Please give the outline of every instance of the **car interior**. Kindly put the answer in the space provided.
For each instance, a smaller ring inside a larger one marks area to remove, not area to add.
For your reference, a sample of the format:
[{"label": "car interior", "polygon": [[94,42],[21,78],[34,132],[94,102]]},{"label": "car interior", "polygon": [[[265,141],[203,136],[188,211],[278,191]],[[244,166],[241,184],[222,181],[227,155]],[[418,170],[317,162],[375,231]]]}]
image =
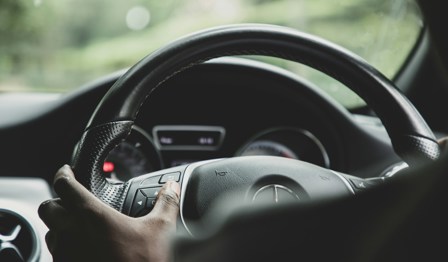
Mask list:
[{"label": "car interior", "polygon": [[[97,197],[120,212],[133,217],[143,216],[151,211],[158,191],[167,180],[175,180],[181,184],[180,210],[176,248],[176,261],[280,261],[301,259],[351,261],[409,261],[444,260],[444,242],[447,232],[445,211],[447,156],[441,142],[448,134],[448,125],[444,112],[448,112],[448,53],[444,26],[443,1],[434,0],[417,2],[404,0],[418,5],[423,23],[415,43],[396,74],[390,77],[350,50],[323,37],[278,24],[256,23],[240,23],[206,27],[170,41],[137,61],[83,83],[63,94],[48,92],[9,92],[0,90],[0,261],[54,261],[45,243],[46,226],[39,218],[37,210],[42,201],[57,197],[52,188],[54,174],[63,164],[71,164],[78,180]],[[310,79],[272,62],[281,60],[305,65],[341,83],[358,96],[360,103],[355,107],[347,107]]]}]

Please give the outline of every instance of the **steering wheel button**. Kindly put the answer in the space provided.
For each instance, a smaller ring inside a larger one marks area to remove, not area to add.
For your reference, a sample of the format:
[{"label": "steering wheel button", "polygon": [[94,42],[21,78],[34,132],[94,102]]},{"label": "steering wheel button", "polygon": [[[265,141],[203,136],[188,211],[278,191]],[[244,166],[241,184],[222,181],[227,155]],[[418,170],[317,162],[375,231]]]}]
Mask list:
[{"label": "steering wheel button", "polygon": [[169,181],[174,181],[178,182],[180,179],[181,172],[172,172],[172,173],[164,174],[160,179],[159,183],[162,184],[163,184]]},{"label": "steering wheel button", "polygon": [[384,177],[366,179],[351,177],[350,176],[349,180],[356,190],[363,190],[384,182]]},{"label": "steering wheel button", "polygon": [[161,176],[152,176],[154,177],[150,177],[144,180],[140,183],[140,186],[146,187],[149,186],[155,186],[159,184],[159,180],[161,179]]},{"label": "steering wheel button", "polygon": [[131,210],[130,215],[135,217],[136,216],[140,214],[145,208],[146,204],[146,197],[139,189],[136,193],[136,194]]},{"label": "steering wheel button", "polygon": [[141,192],[146,196],[144,197],[153,198],[157,197],[158,194],[161,188],[162,187],[153,187],[149,188],[145,188],[141,189],[140,188]]},{"label": "steering wheel button", "polygon": [[146,205],[146,209],[148,210],[152,210],[153,206],[154,207],[156,200],[156,198],[147,198]]}]

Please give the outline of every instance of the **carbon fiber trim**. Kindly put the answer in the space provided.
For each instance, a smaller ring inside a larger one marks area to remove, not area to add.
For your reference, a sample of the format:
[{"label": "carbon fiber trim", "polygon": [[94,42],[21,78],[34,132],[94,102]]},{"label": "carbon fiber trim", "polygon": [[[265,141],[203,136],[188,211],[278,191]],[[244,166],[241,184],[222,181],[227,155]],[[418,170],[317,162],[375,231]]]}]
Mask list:
[{"label": "carbon fiber trim", "polygon": [[102,174],[102,166],[107,154],[125,138],[131,130],[134,121],[119,121],[109,123],[91,128],[85,131],[80,141],[74,158],[72,162],[72,168],[74,169],[77,179],[96,196],[104,202],[119,211],[121,211],[128,187],[128,183],[116,185],[110,184]]},{"label": "carbon fiber trim", "polygon": [[395,147],[401,152],[405,152],[404,154],[400,155],[406,163],[419,164],[429,161],[433,161],[438,159],[440,155],[440,148],[439,144],[435,141],[429,138],[410,135],[402,136],[398,138],[392,140]]}]

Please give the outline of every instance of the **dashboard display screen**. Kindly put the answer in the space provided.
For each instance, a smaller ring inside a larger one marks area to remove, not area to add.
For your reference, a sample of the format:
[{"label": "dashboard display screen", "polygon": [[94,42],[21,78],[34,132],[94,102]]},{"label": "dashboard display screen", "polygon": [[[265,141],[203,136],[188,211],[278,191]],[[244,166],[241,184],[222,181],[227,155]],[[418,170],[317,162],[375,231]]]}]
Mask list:
[{"label": "dashboard display screen", "polygon": [[156,126],[153,130],[153,134],[156,142],[161,149],[168,150],[170,149],[175,150],[194,150],[198,149],[207,150],[216,150],[219,148],[224,137],[225,131],[223,127],[211,126]]}]

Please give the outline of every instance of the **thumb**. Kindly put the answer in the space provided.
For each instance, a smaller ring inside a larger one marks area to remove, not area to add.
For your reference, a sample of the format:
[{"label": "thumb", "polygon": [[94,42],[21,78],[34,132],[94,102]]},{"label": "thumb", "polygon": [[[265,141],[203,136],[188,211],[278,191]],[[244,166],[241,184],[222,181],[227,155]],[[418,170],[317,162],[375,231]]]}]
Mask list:
[{"label": "thumb", "polygon": [[152,217],[156,216],[161,217],[170,221],[176,221],[179,212],[180,190],[180,186],[177,182],[173,181],[168,181],[162,188],[159,193],[157,197],[155,205],[153,209],[148,216]]},{"label": "thumb", "polygon": [[441,138],[437,141],[442,150],[445,150],[447,146],[448,142],[448,137],[445,137]]}]

